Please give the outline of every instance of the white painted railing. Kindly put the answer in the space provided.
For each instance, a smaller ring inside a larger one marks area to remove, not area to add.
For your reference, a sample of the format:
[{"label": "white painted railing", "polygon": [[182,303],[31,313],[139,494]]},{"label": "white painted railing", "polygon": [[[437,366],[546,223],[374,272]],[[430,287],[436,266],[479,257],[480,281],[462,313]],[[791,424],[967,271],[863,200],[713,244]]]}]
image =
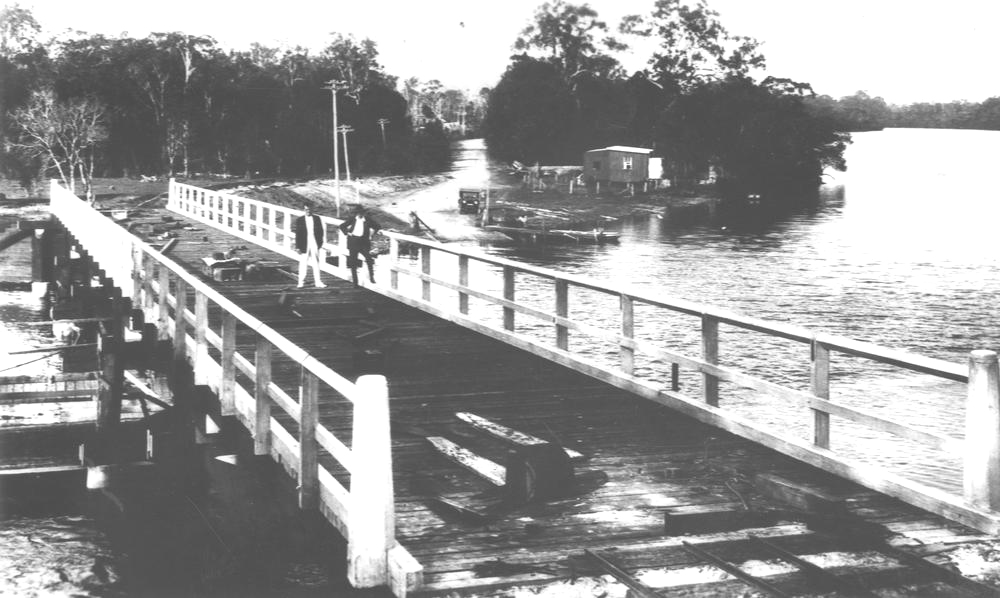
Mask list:
[{"label": "white painted railing", "polygon": [[[207,385],[218,395],[223,415],[235,416],[252,433],[256,454],[269,454],[298,480],[299,507],[320,510],[348,541],[348,579],[357,587],[389,585],[399,597],[419,587],[422,580],[421,566],[395,540],[391,453],[387,384],[382,376],[362,376],[355,384],[335,372],[171,260],[96,211],[53,180],[51,191],[51,211],[78,243],[146,316],[146,321],[157,322],[161,336],[173,340],[175,357],[191,363],[196,383]],[[319,401],[345,401],[353,405],[352,446],[348,446],[318,420]],[[284,389],[271,378],[276,351],[299,366],[297,387]],[[322,455],[330,456],[350,477],[350,491],[319,460]],[[253,336],[254,355],[243,355],[236,346],[238,333]],[[276,406],[296,423],[297,435],[291,432],[271,415]],[[267,228],[251,228],[244,238],[256,240]],[[240,216],[234,215],[230,226],[240,226]],[[217,315],[214,329],[209,314]]]},{"label": "white painted railing", "polygon": [[[371,287],[374,291],[594,377],[868,487],[992,534],[1000,532],[1000,397],[998,392],[997,357],[994,352],[973,352],[968,367],[791,325],[761,320],[710,306],[672,298],[654,290],[636,289],[528,265],[463,248],[390,232],[390,285]],[[967,385],[967,422],[965,440],[927,431],[888,417],[837,402],[830,394],[831,356],[835,354],[864,359],[899,370],[914,372]],[[887,469],[855,460],[831,448],[832,416],[863,426],[880,438],[903,438],[944,455],[954,455],[964,462],[964,496],[957,496],[909,479]],[[803,362],[810,372],[809,391],[798,390],[720,363],[720,325],[802,345],[810,360]],[[262,217],[271,209],[285,212],[282,223],[290,219],[289,210],[243,199],[205,199],[190,188],[173,185],[184,197],[169,200],[186,214],[203,209],[199,219],[271,248],[275,239],[260,237],[268,233],[285,235],[277,244],[287,243],[288,229]],[[727,410],[721,400],[720,381],[806,408],[812,415],[812,442],[805,441]],[[700,337],[701,355],[693,355],[637,337],[638,314],[650,309],[689,319],[689,328]],[[619,308],[604,327],[585,316],[572,317],[569,298],[576,292],[594,293],[613,300]],[[517,297],[519,276],[547,283],[547,308]],[[639,357],[671,371],[672,382],[666,389],[663,383],[635,374]],[[680,393],[677,381],[680,370],[701,375],[700,397]],[[609,366],[587,355],[617,352],[617,367]],[[456,267],[432,269],[443,256],[458,263]],[[416,263],[400,254],[401,244],[419,256]],[[551,326],[552,336],[546,339],[534,332],[540,326]],[[496,324],[482,314],[492,308],[497,315]],[[470,316],[470,299],[481,309]],[[571,335],[580,336],[579,348],[570,343]],[[242,218],[229,218],[235,204]],[[474,286],[470,281],[473,269],[479,278]],[[415,284],[403,284],[404,277]]]},{"label": "white painted railing", "polygon": [[[300,209],[279,206],[223,192],[207,190],[170,179],[167,208],[181,215],[224,230],[236,236],[263,246],[287,257],[297,260],[299,256],[295,248],[295,220],[305,213]],[[326,232],[324,249],[331,254],[343,258],[347,255],[346,238],[337,234],[337,227],[343,220],[319,214]],[[338,259],[336,267],[321,259],[321,270],[343,277],[347,271],[345,259]]]}]

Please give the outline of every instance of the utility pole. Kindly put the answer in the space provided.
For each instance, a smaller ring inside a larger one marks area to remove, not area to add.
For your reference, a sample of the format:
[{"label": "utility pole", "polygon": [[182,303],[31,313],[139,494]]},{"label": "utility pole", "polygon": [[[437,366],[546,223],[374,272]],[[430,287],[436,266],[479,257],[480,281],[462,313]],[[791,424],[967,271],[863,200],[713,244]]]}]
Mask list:
[{"label": "utility pole", "polygon": [[333,160],[336,200],[336,216],[340,217],[341,200],[339,166],[339,152],[337,138],[338,125],[337,110],[337,91],[344,89],[348,86],[343,82],[338,80],[331,80],[327,82],[328,86],[323,88],[331,91],[332,97],[332,116],[333,120],[332,129],[333,153]]},{"label": "utility pole", "polygon": [[381,129],[382,140],[383,142],[383,149],[385,149],[386,145],[385,126],[390,122],[389,119],[383,118],[376,120]]},{"label": "utility pole", "polygon": [[347,144],[347,133],[354,131],[353,127],[346,125],[341,125],[337,130],[343,135],[344,151],[345,164],[347,180],[350,181],[351,179],[349,163],[348,149]]}]

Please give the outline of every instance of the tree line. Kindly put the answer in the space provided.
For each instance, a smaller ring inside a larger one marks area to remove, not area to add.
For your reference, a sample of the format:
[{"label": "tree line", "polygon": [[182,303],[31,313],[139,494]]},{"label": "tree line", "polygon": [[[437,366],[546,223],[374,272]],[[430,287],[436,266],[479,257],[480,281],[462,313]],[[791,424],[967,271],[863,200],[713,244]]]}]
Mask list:
[{"label": "tree line", "polygon": [[848,131],[863,131],[878,130],[888,127],[1000,130],[1000,97],[992,97],[980,102],[957,101],[942,103],[923,102],[904,105],[889,104],[880,97],[872,97],[863,91],[859,91],[854,94],[836,99],[824,95],[809,100],[812,109],[832,119],[839,130]]},{"label": "tree line", "polygon": [[[753,38],[731,34],[705,0],[656,0],[647,14],[626,16],[615,28],[605,22],[591,6],[552,0],[541,5],[513,45],[518,52],[489,96],[484,131],[490,149],[498,158],[530,164],[580,164],[584,151],[611,145],[630,145],[654,149],[654,155],[664,157],[665,173],[675,184],[690,185],[715,173],[724,188],[740,195],[765,192],[789,185],[817,185],[825,168],[846,169],[843,154],[852,132],[894,127],[1000,128],[1000,97],[980,103],[922,104],[891,106],[862,92],[839,100],[815,94],[809,83],[761,75],[767,61]],[[643,71],[628,76],[617,58],[624,49],[636,53],[653,46]]]},{"label": "tree line", "polygon": [[[838,130],[832,117],[811,110],[807,100],[815,95],[808,84],[772,77],[753,79],[767,64],[756,40],[730,33],[705,1],[656,0],[647,14],[627,16],[613,29],[588,5],[552,0],[541,5],[513,46],[519,51],[488,98],[484,132],[490,150],[500,159],[543,164],[580,164],[584,151],[615,144],[651,148],[663,161],[667,176],[677,185],[689,185],[714,173],[725,187],[742,194],[801,184],[816,186],[826,167],[844,169],[843,153],[850,136]],[[628,76],[616,56],[625,49],[637,52],[640,47],[653,47],[644,70]]]},{"label": "tree line", "polygon": [[435,171],[447,167],[451,159],[449,141],[459,121],[473,129],[482,119],[483,101],[433,81],[406,80],[398,91],[398,81],[381,66],[375,42],[332,33],[328,46],[315,53],[301,47],[278,49],[255,44],[245,51],[224,50],[210,37],[171,32],[141,38],[80,34],[63,39],[40,40],[40,27],[29,10],[13,5],[0,10],[0,81],[0,134],[3,175],[28,183],[47,174],[61,176],[72,187],[80,180],[88,192],[92,176],[189,175],[207,173],[237,176],[314,176],[333,171],[333,114],[335,102],[338,125],[349,128],[338,136],[341,173],[401,173]]}]

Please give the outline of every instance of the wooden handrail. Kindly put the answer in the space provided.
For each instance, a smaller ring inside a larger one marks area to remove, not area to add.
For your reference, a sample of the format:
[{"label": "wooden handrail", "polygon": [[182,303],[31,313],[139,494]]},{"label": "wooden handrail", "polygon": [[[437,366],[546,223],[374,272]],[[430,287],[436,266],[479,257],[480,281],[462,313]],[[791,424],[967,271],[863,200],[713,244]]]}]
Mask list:
[{"label": "wooden handrail", "polygon": [[[254,438],[255,454],[273,454],[298,480],[300,508],[321,509],[342,533],[352,527],[366,530],[381,529],[387,536],[379,543],[349,539],[350,550],[357,560],[352,569],[359,583],[370,585],[393,584],[395,593],[402,595],[420,584],[420,565],[395,543],[393,525],[392,486],[352,482],[349,492],[318,462],[319,449],[326,451],[352,476],[392,476],[388,434],[377,433],[385,447],[360,456],[319,423],[318,406],[321,388],[329,388],[357,406],[387,399],[384,377],[379,391],[370,381],[364,388],[344,378],[169,258],[134,236],[53,182],[51,198],[52,212],[102,266],[117,287],[131,290],[134,305],[143,307],[149,321],[157,322],[162,336],[173,338],[175,356],[191,362],[197,384],[206,384],[218,393],[222,415],[234,415],[247,426]],[[284,230],[260,224],[259,218],[276,222],[273,209],[266,204],[251,205],[187,189],[182,200],[206,222],[242,229],[248,234],[288,235],[292,211],[285,211]],[[299,400],[295,400],[270,379],[275,349],[300,366]],[[252,363],[236,348],[237,328],[254,333],[256,345]],[[298,438],[294,438],[270,414],[275,404],[298,423]],[[351,433],[355,440],[371,435],[363,426],[375,427],[371,417],[363,417]],[[243,388],[235,377],[238,370],[254,382],[253,395]],[[221,330],[217,332],[209,327],[210,314],[221,313]],[[386,506],[378,513],[364,506],[375,502]],[[213,358],[209,348],[218,349],[220,360]],[[388,411],[386,406],[384,428],[388,430]],[[382,550],[379,554],[368,554],[371,549]],[[193,295],[194,310],[187,303]]]},{"label": "wooden handrail", "polygon": [[[890,434],[917,441],[936,450],[954,451],[964,446],[961,440],[928,432],[835,402],[829,395],[831,355],[847,355],[968,385],[969,369],[963,365],[901,351],[837,335],[817,332],[800,326],[763,320],[709,305],[671,297],[647,288],[616,284],[521,263],[462,247],[388,231],[390,242],[389,286],[372,289],[402,302],[676,408],[723,428],[728,420],[720,419],[718,383],[723,380],[786,400],[798,401],[813,411],[813,437],[806,454],[799,445],[763,425],[749,423],[732,426],[736,432],[842,475],[974,526],[1000,530],[1000,516],[979,510],[969,503],[958,509],[961,500],[940,499],[941,492],[929,492],[924,485],[899,479],[886,472],[887,483],[872,481],[868,468],[855,465],[831,450],[831,416],[843,417]],[[720,325],[803,344],[810,355],[808,392],[790,388],[718,364]],[[692,318],[692,325],[701,324],[702,356],[688,356],[634,337],[639,326],[635,314],[650,307]],[[572,319],[567,306],[572,290],[583,290],[619,300],[619,320],[606,326]],[[643,357],[663,360],[671,364],[672,390],[651,392],[650,384],[634,377],[630,371],[639,352]],[[523,276],[552,281],[555,289],[551,312],[517,300],[516,288]],[[620,359],[614,365],[593,362],[573,350],[570,332],[588,335],[588,341],[613,343]],[[692,406],[677,390],[678,365],[701,375],[704,396]],[[554,341],[545,342],[518,332],[517,314],[554,325]],[[469,287],[471,263],[493,272],[502,295]],[[501,311],[502,325],[482,323],[469,314],[469,298],[481,300]],[[454,256],[459,260],[455,280],[441,274],[447,268],[429,268],[434,253]],[[435,287],[456,292],[459,301],[453,308],[431,298]],[[419,250],[418,266],[409,267],[398,251],[402,243]],[[414,291],[401,291],[401,275],[417,282]],[[991,486],[1000,488],[1000,479],[990,479]]]}]

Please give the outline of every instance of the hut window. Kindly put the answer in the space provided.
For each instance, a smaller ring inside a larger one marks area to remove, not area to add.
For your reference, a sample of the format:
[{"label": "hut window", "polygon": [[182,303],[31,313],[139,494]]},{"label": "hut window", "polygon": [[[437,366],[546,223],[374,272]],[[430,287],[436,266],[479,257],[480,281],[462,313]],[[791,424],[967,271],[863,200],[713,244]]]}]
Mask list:
[{"label": "hut window", "polygon": [[594,170],[600,170],[601,168],[601,161],[599,160],[595,160],[592,162],[592,166]]},{"label": "hut window", "polygon": [[632,170],[633,164],[633,160],[632,156],[623,156],[623,170]]}]

